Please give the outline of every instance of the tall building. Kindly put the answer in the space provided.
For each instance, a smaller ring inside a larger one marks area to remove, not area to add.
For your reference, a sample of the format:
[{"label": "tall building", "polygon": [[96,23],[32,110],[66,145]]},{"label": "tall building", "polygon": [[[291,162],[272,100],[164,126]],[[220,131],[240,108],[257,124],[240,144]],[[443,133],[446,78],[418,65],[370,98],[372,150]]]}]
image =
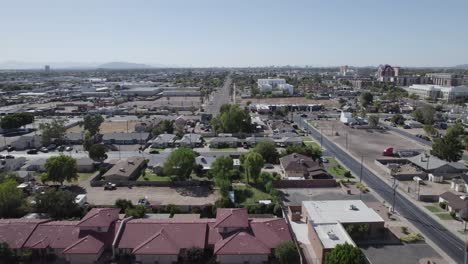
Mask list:
[{"label": "tall building", "polygon": [[399,74],[399,67],[395,67],[397,68],[397,71],[395,71],[395,68],[387,64],[385,65],[380,65],[377,71],[376,76],[377,80],[383,82],[388,82],[388,81],[392,82],[394,81],[394,77],[399,76],[396,74]]},{"label": "tall building", "polygon": [[449,87],[452,86],[459,86],[463,84],[463,76],[449,73],[429,73],[425,76],[430,78],[432,82],[432,84],[437,85]]},{"label": "tall building", "polygon": [[50,73],[50,66],[49,65],[45,65],[45,67],[44,68],[46,73]]},{"label": "tall building", "polygon": [[342,66],[340,68],[340,75],[342,76],[346,76],[348,71],[348,66],[346,65]]}]

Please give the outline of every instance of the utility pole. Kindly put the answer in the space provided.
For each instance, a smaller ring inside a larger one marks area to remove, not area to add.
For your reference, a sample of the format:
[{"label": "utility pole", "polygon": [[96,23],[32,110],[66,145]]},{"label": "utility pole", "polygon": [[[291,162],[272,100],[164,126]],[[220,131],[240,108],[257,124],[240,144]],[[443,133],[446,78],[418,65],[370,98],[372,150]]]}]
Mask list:
[{"label": "utility pole", "polygon": [[348,131],[346,134],[346,148],[348,151]]},{"label": "utility pole", "polygon": [[362,182],[363,170],[363,164],[364,156],[365,155],[361,154],[361,159],[360,174],[360,183]]},{"label": "utility pole", "polygon": [[398,186],[398,181],[397,183],[396,178],[394,178],[394,182],[392,186],[393,192],[392,210],[392,213],[396,212],[394,211],[395,207],[396,199],[396,190]]}]

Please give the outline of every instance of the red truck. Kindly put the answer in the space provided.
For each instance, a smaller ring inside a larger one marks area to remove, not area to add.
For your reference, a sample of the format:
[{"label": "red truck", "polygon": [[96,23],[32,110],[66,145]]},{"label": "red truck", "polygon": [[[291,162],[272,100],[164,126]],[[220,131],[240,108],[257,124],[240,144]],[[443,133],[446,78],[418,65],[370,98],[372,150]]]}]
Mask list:
[{"label": "red truck", "polygon": [[394,156],[394,151],[393,147],[389,147],[385,149],[384,148],[383,155],[384,156]]}]

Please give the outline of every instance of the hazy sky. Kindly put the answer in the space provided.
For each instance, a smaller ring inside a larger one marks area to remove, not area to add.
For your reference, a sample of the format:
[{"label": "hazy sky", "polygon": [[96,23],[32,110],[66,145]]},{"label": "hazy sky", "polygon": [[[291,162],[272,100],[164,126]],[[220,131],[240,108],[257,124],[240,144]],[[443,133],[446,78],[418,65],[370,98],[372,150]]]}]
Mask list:
[{"label": "hazy sky", "polygon": [[156,64],[207,66],[311,65],[377,65],[383,63],[405,66],[449,66],[468,63],[468,0],[302,0],[276,0],[169,0],[165,1],[149,0],[0,0],[0,62],[11,60],[34,62],[66,61],[85,62],[125,61]]}]

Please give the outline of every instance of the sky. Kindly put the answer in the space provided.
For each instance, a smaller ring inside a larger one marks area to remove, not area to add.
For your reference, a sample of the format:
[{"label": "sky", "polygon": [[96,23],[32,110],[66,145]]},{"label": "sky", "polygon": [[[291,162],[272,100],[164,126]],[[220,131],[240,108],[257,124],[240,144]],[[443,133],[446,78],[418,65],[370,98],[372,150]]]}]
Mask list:
[{"label": "sky", "polygon": [[330,66],[345,65],[365,66],[384,64],[403,66],[451,66],[468,63],[468,0],[266,0],[163,0],[0,0],[0,62],[11,61],[40,62],[74,62],[89,63],[119,61],[142,63],[201,67],[228,66],[242,67],[247,66],[292,65]]}]

